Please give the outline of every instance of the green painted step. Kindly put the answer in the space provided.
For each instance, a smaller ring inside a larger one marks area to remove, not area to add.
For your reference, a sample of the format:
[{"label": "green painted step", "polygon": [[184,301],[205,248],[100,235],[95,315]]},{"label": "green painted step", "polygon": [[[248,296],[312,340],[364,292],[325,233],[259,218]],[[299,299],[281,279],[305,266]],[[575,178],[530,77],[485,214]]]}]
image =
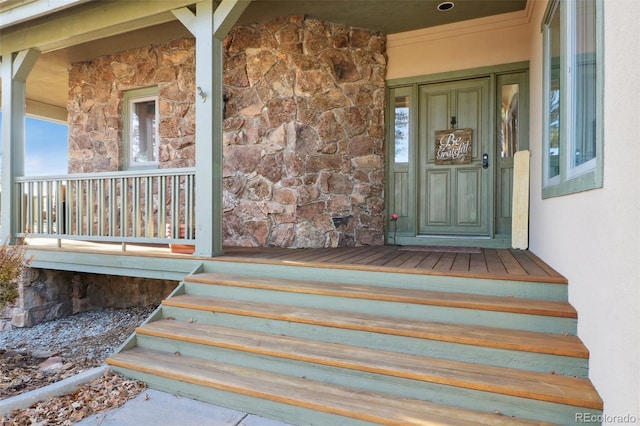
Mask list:
[{"label": "green painted step", "polygon": [[539,282],[527,280],[500,280],[478,277],[477,278],[414,274],[403,272],[389,272],[323,268],[317,267],[236,262],[217,260],[203,261],[202,272],[207,272],[242,275],[248,277],[273,278],[283,278],[293,280],[311,280],[323,282],[335,282],[347,284],[363,284],[396,288],[418,289],[483,295],[513,297],[566,302],[568,299],[567,282]]},{"label": "green painted step", "polygon": [[163,305],[160,310],[162,317],[188,322],[195,322],[266,333],[284,335],[314,340],[329,343],[338,343],[366,348],[475,363],[548,373],[553,371],[557,374],[586,378],[588,374],[588,359],[526,352],[476,346],[412,337],[302,323],[283,320],[264,319],[256,317],[182,308]]},{"label": "green painted step", "polygon": [[204,311],[230,314],[324,326],[435,340],[468,345],[563,356],[587,359],[589,352],[577,337],[568,335],[504,329],[489,327],[408,320],[361,313],[352,314],[343,311],[309,308],[295,306],[216,298],[185,294],[172,297],[163,301],[163,306],[167,306]]},{"label": "green painted step", "polygon": [[278,278],[251,277],[235,274],[201,273],[185,277],[186,292],[195,295],[214,295],[231,299],[283,303],[294,305],[319,308],[327,306],[361,313],[376,312],[404,318],[481,325],[546,332],[576,334],[577,313],[574,308],[566,302],[527,299],[511,297],[479,295],[428,290],[397,288],[356,284],[348,284]]},{"label": "green painted step", "polygon": [[434,403],[493,413],[498,412],[506,416],[531,419],[561,424],[569,424],[575,417],[576,412],[598,415],[602,412],[597,410],[506,395],[399,377],[361,371],[257,354],[187,342],[144,335],[136,335],[137,345],[142,348],[183,355],[250,368],[255,368],[272,373],[300,377],[315,381],[393,395],[399,397],[426,400]]},{"label": "green painted step", "polygon": [[201,273],[188,276],[183,281],[188,282],[267,289],[281,291],[321,295],[337,295],[361,299],[385,300],[406,303],[431,305],[484,310],[549,316],[565,318],[577,318],[577,311],[569,303],[541,300],[533,300],[510,297],[485,296],[459,293],[407,289],[377,286],[350,284],[331,283],[303,280],[289,280],[274,278],[249,277],[235,274],[209,273]]},{"label": "green painted step", "polygon": [[143,325],[136,330],[138,335],[150,336],[280,358],[415,380],[555,403],[598,410],[602,410],[602,402],[589,380],[585,379],[481,365],[349,346],[229,328],[171,320],[161,320]]},{"label": "green painted step", "polygon": [[[169,381],[184,394],[196,394],[206,387],[233,394],[239,394],[254,398],[258,401],[255,405],[244,409],[254,414],[271,416],[299,424],[316,424],[314,418],[286,418],[277,404],[284,404],[370,423],[397,425],[445,424],[450,425],[539,425],[544,423],[430,403],[429,401],[395,397],[390,395],[323,383],[303,378],[271,373],[182,355],[160,352],[137,347],[109,358],[108,362],[117,371],[124,371],[130,376],[142,375],[148,379],[151,375],[165,381],[161,386],[167,387]],[[272,408],[264,401],[271,401],[277,405]],[[189,392],[190,384],[197,389]],[[219,402],[224,405],[224,399]],[[155,386],[152,380],[151,387]]]}]

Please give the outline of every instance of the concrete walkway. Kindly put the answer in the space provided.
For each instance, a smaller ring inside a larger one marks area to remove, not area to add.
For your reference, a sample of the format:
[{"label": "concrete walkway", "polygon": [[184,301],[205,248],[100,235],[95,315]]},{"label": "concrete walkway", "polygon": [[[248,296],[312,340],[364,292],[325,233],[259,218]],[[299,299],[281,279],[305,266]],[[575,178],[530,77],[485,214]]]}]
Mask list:
[{"label": "concrete walkway", "polygon": [[[75,424],[85,426],[248,426],[291,426],[284,423],[198,401],[151,389],[147,389],[141,394],[125,403],[122,407],[98,413]],[[0,401],[0,417],[9,414],[12,410],[26,408],[37,402],[53,397],[71,393],[75,391],[77,387],[103,375],[107,366],[101,366],[36,390]]]},{"label": "concrete walkway", "polygon": [[148,389],[119,408],[99,413],[80,421],[75,425],[86,426],[144,426],[148,425],[161,426],[165,425],[170,426],[288,426],[283,423],[198,401],[169,394],[169,393]]}]

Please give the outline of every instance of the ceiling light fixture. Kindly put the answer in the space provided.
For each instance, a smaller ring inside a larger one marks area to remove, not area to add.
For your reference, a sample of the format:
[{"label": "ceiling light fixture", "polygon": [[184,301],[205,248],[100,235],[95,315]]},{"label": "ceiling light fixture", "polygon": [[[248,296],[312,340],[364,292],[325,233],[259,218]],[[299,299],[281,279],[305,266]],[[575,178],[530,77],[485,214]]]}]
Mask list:
[{"label": "ceiling light fixture", "polygon": [[450,1],[446,1],[441,3],[437,6],[437,10],[442,12],[451,10],[454,6],[454,3]]}]

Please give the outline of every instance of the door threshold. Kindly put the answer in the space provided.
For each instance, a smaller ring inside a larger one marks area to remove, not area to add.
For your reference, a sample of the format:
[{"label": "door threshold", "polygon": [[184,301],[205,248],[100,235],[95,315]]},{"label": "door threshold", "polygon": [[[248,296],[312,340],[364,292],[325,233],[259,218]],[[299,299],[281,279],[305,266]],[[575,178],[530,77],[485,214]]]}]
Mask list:
[{"label": "door threshold", "polygon": [[[395,245],[411,245],[434,246],[449,246],[470,247],[493,248],[511,248],[511,235],[497,235],[493,238],[484,236],[444,236],[420,235],[413,237],[397,237],[395,240]],[[387,239],[387,244],[394,245],[393,235]]]}]

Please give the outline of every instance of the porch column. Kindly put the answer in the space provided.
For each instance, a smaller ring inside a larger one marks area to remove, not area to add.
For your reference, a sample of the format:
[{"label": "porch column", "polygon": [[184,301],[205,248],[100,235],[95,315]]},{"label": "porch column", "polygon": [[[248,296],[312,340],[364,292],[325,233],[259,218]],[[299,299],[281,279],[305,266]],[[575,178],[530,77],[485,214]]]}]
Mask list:
[{"label": "porch column", "polygon": [[195,15],[187,8],[176,9],[172,12],[196,38],[196,97],[195,101],[196,109],[195,153],[196,161],[196,188],[195,192],[196,206],[195,214],[196,234],[196,242],[195,255],[211,257],[222,254],[223,233],[222,229],[223,219],[222,193],[223,189],[222,173],[223,163],[223,55],[222,40],[250,2],[245,0],[223,0],[214,11],[212,0],[197,2]]},{"label": "porch column", "polygon": [[1,57],[2,101],[2,144],[1,154],[2,158],[1,187],[0,238],[4,241],[15,242],[15,233],[23,231],[18,228],[19,218],[17,206],[21,201],[22,196],[16,192],[14,181],[15,177],[24,175],[25,146],[26,79],[36,62],[40,52],[34,49],[28,49],[15,53],[3,53]]}]

